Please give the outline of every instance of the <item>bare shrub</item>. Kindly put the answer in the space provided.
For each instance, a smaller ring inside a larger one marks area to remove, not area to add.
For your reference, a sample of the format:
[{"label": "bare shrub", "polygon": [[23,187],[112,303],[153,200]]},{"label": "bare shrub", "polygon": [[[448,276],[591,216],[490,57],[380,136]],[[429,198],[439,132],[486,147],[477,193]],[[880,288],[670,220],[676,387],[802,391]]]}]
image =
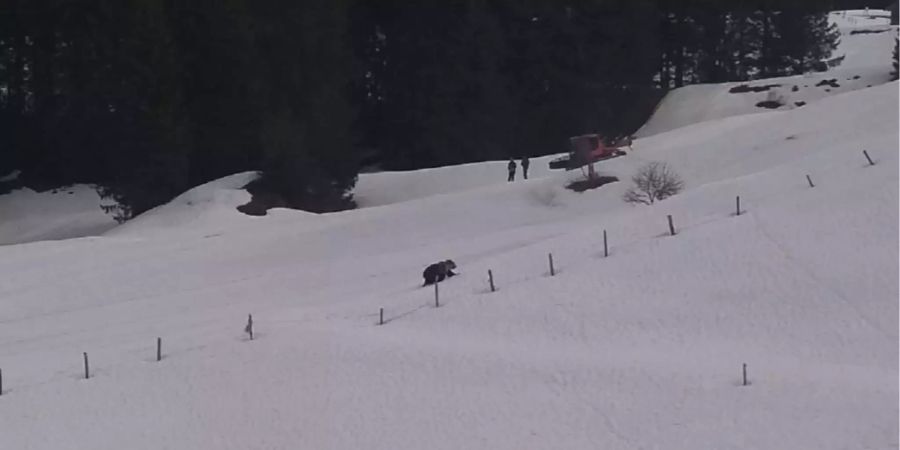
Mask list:
[{"label": "bare shrub", "polygon": [[667,164],[658,162],[651,162],[641,168],[632,178],[634,186],[628,189],[623,197],[624,201],[631,203],[639,203],[651,205],[658,201],[679,193],[683,189],[684,183],[680,178]]}]

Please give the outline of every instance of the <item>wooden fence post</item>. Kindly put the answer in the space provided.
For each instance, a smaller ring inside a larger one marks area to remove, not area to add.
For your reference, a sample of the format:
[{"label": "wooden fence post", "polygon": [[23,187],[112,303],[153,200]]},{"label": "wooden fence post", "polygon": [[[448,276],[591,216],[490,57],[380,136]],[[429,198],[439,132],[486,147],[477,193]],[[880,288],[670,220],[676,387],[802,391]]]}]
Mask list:
[{"label": "wooden fence post", "polygon": [[492,272],[489,268],[488,272],[489,276],[489,280],[491,292],[495,292],[495,286]]},{"label": "wooden fence post", "polygon": [[551,276],[555,276],[555,272],[553,260],[552,253],[549,253],[548,256],[549,262],[550,274]]},{"label": "wooden fence post", "polygon": [[439,300],[438,282],[436,280],[434,283],[434,288],[435,306],[436,308],[440,307]]},{"label": "wooden fence post", "polygon": [[668,215],[667,218],[668,218],[668,222],[670,233],[670,235],[674,236],[676,234],[675,232],[675,228],[674,228],[672,215]]},{"label": "wooden fence post", "polygon": [[810,174],[809,176],[807,173],[806,178],[808,182],[810,187],[813,188],[815,187],[812,180],[811,179]]},{"label": "wooden fence post", "polygon": [[608,257],[608,249],[607,236],[607,232],[604,228],[603,233],[603,237],[604,253],[604,257]]},{"label": "wooden fence post", "polygon": [[88,354],[85,352],[83,353],[84,365],[85,379],[89,379],[89,369]]},{"label": "wooden fence post", "polygon": [[251,341],[253,340],[254,336],[253,327],[253,323],[252,314],[248,314],[248,321],[244,331],[249,334],[249,337]]},{"label": "wooden fence post", "polygon": [[863,150],[864,155],[868,161],[870,165],[874,165],[875,164],[869,156],[866,150]]},{"label": "wooden fence post", "polygon": [[161,337],[158,337],[157,340],[157,361],[161,361]]}]

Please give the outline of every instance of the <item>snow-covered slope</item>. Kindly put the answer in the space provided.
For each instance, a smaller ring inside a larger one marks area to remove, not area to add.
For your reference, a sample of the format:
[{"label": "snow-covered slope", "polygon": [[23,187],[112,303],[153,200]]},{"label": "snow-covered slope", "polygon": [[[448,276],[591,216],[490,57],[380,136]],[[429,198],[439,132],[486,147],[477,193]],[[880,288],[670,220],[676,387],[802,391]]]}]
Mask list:
[{"label": "snow-covered slope", "polygon": [[[0,257],[0,367],[3,371],[0,419],[3,448],[62,449],[254,448],[379,449],[667,448],[802,449],[897,448],[898,224],[897,82],[826,98],[798,109],[708,121],[639,140],[629,155],[602,163],[600,170],[626,179],[646,161],[668,161],[687,181],[684,193],[647,208],[622,203],[625,181],[577,195],[561,188],[574,173],[548,172],[544,161],[533,163],[533,180],[505,183],[502,164],[490,163],[405,174],[383,174],[361,182],[360,199],[384,206],[319,216],[279,211],[257,219],[183,198],[106,237],[1,247]],[[446,257],[458,262],[460,275],[440,284],[440,308],[434,308],[433,290],[420,287],[423,266]],[[232,205],[233,184],[224,179],[187,196],[214,205]],[[250,343],[242,333],[248,313],[253,313],[256,339]],[[82,380],[82,351],[90,353],[91,380]],[[608,231],[611,255],[602,257],[602,230]],[[164,360],[155,362],[156,337],[162,337]],[[679,234],[668,237],[666,216],[672,215]],[[549,252],[553,253],[556,277],[546,273]],[[750,386],[741,386],[741,369],[747,363]],[[492,270],[498,292],[489,292],[487,270]],[[743,214],[733,216],[736,195],[741,195]],[[433,191],[416,186],[437,177]],[[865,148],[877,163],[869,167],[861,150]],[[384,308],[386,325],[377,326],[379,308]]]},{"label": "snow-covered slope", "polygon": [[672,90],[660,103],[650,120],[636,132],[637,136],[644,137],[705,121],[738,115],[759,113],[771,110],[757,105],[762,102],[773,101],[782,104],[779,110],[794,109],[833,95],[883,84],[889,81],[891,66],[891,55],[898,29],[889,25],[889,12],[880,10],[864,11],[833,12],[829,19],[838,25],[841,32],[841,42],[832,57],[842,59],[840,65],[825,72],[744,82],[692,85]]},{"label": "snow-covered slope", "polygon": [[[896,28],[889,25],[889,12],[881,10],[852,10],[831,13],[830,19],[842,30],[841,42],[834,55],[844,58],[840,66],[827,72],[801,76],[744,82],[687,86],[671,91],[658,107],[654,115],[636,134],[645,137],[701,122],[739,115],[771,111],[755,106],[760,102],[776,98],[785,105],[780,110],[794,109],[836,94],[883,84],[888,81],[892,51]],[[39,193],[24,189],[0,196],[0,245],[46,240],[100,235],[117,225],[111,215],[104,214],[100,207],[101,201],[92,187],[77,185],[54,193]],[[379,206],[490,186],[505,178],[505,162],[498,161],[407,172],[386,172],[360,175],[354,194],[360,207]],[[199,228],[206,234],[217,234],[215,214],[209,214],[207,225],[196,224],[194,204],[203,204],[229,215],[231,208],[250,197],[238,188],[222,186],[216,198],[195,199],[183,198],[166,207],[182,209],[179,214],[147,214],[139,222],[161,225],[160,221],[170,221],[168,230],[196,235]],[[533,180],[552,174],[546,165],[555,155],[533,159],[530,174]],[[733,93],[728,91],[741,86],[756,88],[771,86],[765,90]],[[538,197],[549,195],[538,180],[532,187]],[[121,233],[129,233],[148,225],[127,224]],[[302,213],[275,210],[276,217],[291,217]],[[240,227],[253,222],[251,217],[246,220]]]},{"label": "snow-covered slope", "polygon": [[51,191],[38,192],[25,188],[16,190],[0,196],[0,245],[46,240],[73,238],[100,234],[116,226],[116,221],[102,210],[101,205],[111,201],[101,199],[94,187],[85,185],[75,185]]},{"label": "snow-covered slope", "polygon": [[250,201],[251,195],[243,188],[258,176],[256,172],[245,172],[226,177],[201,185],[186,192],[167,203],[144,213],[107,233],[111,236],[117,236],[162,234],[170,237],[177,234],[199,236],[222,232],[218,227],[233,226],[246,226],[253,223],[254,217],[236,214],[236,208]]},{"label": "snow-covered slope", "polygon": [[[487,187],[506,181],[507,175],[507,161],[490,161],[486,162],[402,172],[380,172],[360,175],[354,191],[354,197],[360,207],[370,207],[390,204]],[[545,177],[556,171],[550,171],[548,163],[559,154],[530,159],[529,172],[529,180]],[[522,170],[518,158],[517,161],[516,179],[522,180]],[[560,146],[564,150],[564,142]]]}]

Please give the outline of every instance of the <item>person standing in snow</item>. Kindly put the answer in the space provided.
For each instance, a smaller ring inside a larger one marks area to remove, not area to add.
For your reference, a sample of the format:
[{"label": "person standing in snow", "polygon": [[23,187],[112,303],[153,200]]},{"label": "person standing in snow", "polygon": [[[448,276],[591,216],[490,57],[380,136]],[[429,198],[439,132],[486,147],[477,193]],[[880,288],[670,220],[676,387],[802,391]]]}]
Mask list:
[{"label": "person standing in snow", "polygon": [[523,156],[520,163],[521,163],[522,168],[523,172],[523,177],[526,181],[528,178],[528,170],[530,162],[527,156]]},{"label": "person standing in snow", "polygon": [[508,164],[508,182],[510,182],[514,181],[516,169],[516,164],[513,158],[511,157]]}]

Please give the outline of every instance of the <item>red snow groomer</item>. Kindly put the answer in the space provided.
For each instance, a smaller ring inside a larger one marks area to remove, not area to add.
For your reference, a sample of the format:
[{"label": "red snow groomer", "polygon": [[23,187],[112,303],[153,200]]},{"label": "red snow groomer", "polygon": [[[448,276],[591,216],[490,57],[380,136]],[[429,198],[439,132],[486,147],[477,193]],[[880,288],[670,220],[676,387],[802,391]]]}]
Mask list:
[{"label": "red snow groomer", "polygon": [[592,163],[624,155],[623,147],[631,147],[632,140],[631,136],[611,140],[597,134],[586,134],[569,138],[570,147],[569,153],[553,160],[549,164],[550,169],[558,169],[573,170],[582,167],[586,165],[590,165],[589,169],[593,169]]}]

